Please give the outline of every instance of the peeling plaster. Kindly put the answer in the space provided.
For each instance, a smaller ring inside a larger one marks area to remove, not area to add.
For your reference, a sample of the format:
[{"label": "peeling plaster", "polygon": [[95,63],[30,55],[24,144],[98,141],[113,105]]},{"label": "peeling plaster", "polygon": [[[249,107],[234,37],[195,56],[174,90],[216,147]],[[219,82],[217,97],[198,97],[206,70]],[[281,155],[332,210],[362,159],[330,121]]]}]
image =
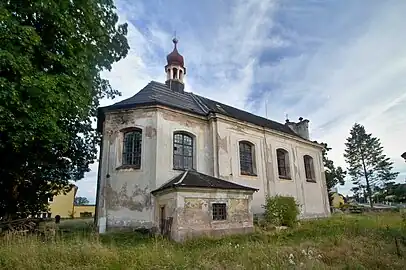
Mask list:
[{"label": "peeling plaster", "polygon": [[217,133],[218,141],[218,147],[227,153],[228,153],[227,145],[227,141],[228,137],[227,136],[223,138],[220,138],[222,137],[218,134]]},{"label": "peeling plaster", "polygon": [[[102,171],[106,173],[120,163],[122,148],[122,137],[120,130],[126,127],[142,127],[146,140],[143,140],[142,167],[138,170],[114,170],[112,177],[115,181],[107,180],[103,185],[98,207],[106,209],[107,227],[147,227],[156,226],[159,222],[157,215],[159,204],[163,203],[168,206],[167,213],[174,216],[174,227],[179,220],[178,239],[194,230],[193,225],[189,229],[187,221],[198,225],[203,221],[200,233],[211,231],[211,233],[244,232],[251,229],[252,224],[251,211],[261,213],[265,195],[290,194],[298,198],[303,198],[309,212],[304,208],[303,217],[316,215],[323,216],[329,215],[328,202],[324,196],[323,183],[309,185],[301,178],[301,155],[311,152],[321,161],[321,150],[305,143],[270,133],[259,132],[245,123],[236,124],[225,121],[205,120],[198,116],[193,116],[183,113],[159,108],[152,109],[145,108],[106,114],[104,129],[105,142],[110,141],[110,146],[104,149],[102,159]],[[203,196],[192,202],[178,202],[179,197],[174,197],[171,203],[151,196],[149,192],[180,172],[172,169],[172,134],[173,130],[184,130],[195,135],[196,139],[195,165],[198,171],[220,177],[236,183],[261,189],[245,204],[237,198],[233,199],[227,194],[224,200],[228,200],[230,221],[212,222],[210,214],[210,203],[221,198],[207,197],[198,191],[193,193],[197,196]],[[239,174],[238,145],[237,138],[255,142],[258,178],[244,177]],[[291,150],[291,168],[295,171],[292,181],[280,181],[277,174],[276,153],[272,150],[280,147]],[[317,175],[324,174],[317,163]],[[244,211],[248,206],[248,214]],[[266,165],[265,175],[263,172]]]},{"label": "peeling plaster", "polygon": [[[253,232],[253,215],[250,208],[250,202],[252,199],[252,195],[244,195],[231,192],[224,193],[220,192],[214,193],[199,193],[197,190],[193,197],[183,197],[183,203],[178,204],[177,212],[176,233],[173,232],[174,240],[181,241],[190,238],[202,236],[214,236],[212,237],[234,234]],[[227,203],[227,219],[218,221],[212,219],[212,203]]]},{"label": "peeling plaster", "polygon": [[147,126],[145,129],[145,136],[149,138],[155,137],[157,133],[156,128],[155,128],[151,126]]},{"label": "peeling plaster", "polygon": [[165,111],[166,112],[161,112],[161,115],[163,119],[168,121],[175,122],[176,122],[186,127],[196,127],[201,128],[205,126],[206,122],[206,121],[199,120],[187,115]]},{"label": "peeling plaster", "polygon": [[228,128],[229,130],[238,131],[236,132],[247,134],[247,132],[246,132],[244,127],[241,125],[232,125],[234,126],[229,126]]},{"label": "peeling plaster", "polygon": [[145,210],[148,210],[152,209],[151,196],[148,187],[141,189],[136,183],[131,190],[132,194],[128,196],[127,183],[126,181],[121,187],[119,191],[113,189],[111,185],[107,183],[106,190],[106,206],[108,210],[117,210],[121,208],[126,208],[130,210],[135,211],[141,212]]}]

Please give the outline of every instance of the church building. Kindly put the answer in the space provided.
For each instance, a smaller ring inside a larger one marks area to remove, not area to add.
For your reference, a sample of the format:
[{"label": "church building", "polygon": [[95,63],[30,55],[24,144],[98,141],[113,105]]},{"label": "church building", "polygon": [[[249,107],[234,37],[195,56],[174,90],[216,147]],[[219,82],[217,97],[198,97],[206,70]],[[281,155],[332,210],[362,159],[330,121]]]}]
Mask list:
[{"label": "church building", "polygon": [[184,79],[187,73],[183,56],[179,54],[177,47],[178,40],[174,39],[174,50],[167,56],[166,83],[152,81],[132,97],[106,107],[98,108],[98,128],[102,135],[99,164],[95,221],[100,233],[113,230],[134,229],[143,228],[167,235],[178,242],[199,235],[220,235],[253,231],[253,215],[263,213],[266,196],[285,195],[293,196],[300,205],[300,218],[327,217],[330,213],[322,156],[323,146],[309,140],[308,120],[301,118],[296,122],[279,123],[192,93],[185,91]]}]

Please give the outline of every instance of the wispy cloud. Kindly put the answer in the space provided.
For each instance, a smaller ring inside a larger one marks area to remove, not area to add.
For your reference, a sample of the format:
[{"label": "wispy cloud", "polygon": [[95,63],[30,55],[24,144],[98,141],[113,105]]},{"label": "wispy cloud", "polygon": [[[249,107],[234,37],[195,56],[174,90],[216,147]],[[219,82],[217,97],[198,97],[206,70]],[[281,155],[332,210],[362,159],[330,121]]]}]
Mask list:
[{"label": "wispy cloud", "polygon": [[[386,152],[395,161],[396,169],[406,173],[406,167],[399,155],[405,150],[406,118],[404,113],[406,102],[406,37],[404,33],[406,21],[402,11],[406,10],[406,4],[401,1],[368,1],[368,5],[360,1],[308,1],[290,0],[286,1],[258,0],[236,1],[216,0],[192,2],[177,0],[169,2],[161,0],[147,1],[116,1],[121,20],[129,22],[129,41],[131,49],[127,58],[114,65],[112,72],[104,74],[115,88],[121,91],[123,95],[119,100],[132,96],[151,80],[165,81],[165,57],[172,49],[171,39],[175,29],[180,40],[179,49],[184,56],[188,72],[186,82],[188,90],[264,116],[264,99],[268,99],[268,117],[284,122],[286,112],[292,118],[303,116],[311,120],[312,137],[333,147],[331,157],[340,165],[345,165],[342,156],[345,140],[353,123],[357,121],[365,125],[368,131],[381,138]],[[96,175],[88,173],[85,180],[78,181],[80,195],[95,198]],[[111,104],[112,100],[106,100],[101,105]]]},{"label": "wispy cloud", "polygon": [[[316,13],[323,12],[327,17],[310,16],[314,7],[307,11],[305,6],[298,12],[290,10],[297,21],[287,29],[293,35],[292,47],[299,43],[297,54],[290,55],[275,64],[266,63],[260,68],[261,78],[265,79],[264,83],[277,85],[277,90],[264,93],[275,110],[270,110],[276,118],[279,110],[294,116],[303,115],[311,120],[313,138],[327,142],[333,149],[330,156],[340,165],[345,166],[343,157],[344,143],[351,127],[356,121],[366,126],[367,131],[380,138],[387,154],[395,161],[396,169],[402,172],[398,180],[406,179],[406,165],[399,155],[405,150],[406,118],[405,112],[406,94],[406,49],[403,45],[406,41],[406,37],[403,33],[406,26],[406,19],[402,11],[406,9],[406,3],[391,1],[386,2],[370,1],[367,7],[363,3],[347,5],[350,1],[340,1],[341,7],[333,6],[334,2],[324,2],[318,5]],[[307,20],[311,20],[310,24],[319,24],[318,30],[309,30],[305,27],[295,27],[296,24],[307,24]],[[301,36],[305,36],[305,42],[312,40],[308,45],[299,40]],[[264,76],[271,73],[271,77]],[[346,190],[351,185],[346,185]],[[295,31],[303,28],[307,29]]]}]

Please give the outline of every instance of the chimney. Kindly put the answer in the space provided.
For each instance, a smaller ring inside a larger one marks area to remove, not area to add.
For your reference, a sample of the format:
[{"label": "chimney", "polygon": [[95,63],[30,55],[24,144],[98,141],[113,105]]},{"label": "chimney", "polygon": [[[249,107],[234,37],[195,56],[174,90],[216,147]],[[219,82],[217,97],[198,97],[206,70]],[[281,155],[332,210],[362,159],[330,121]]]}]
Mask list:
[{"label": "chimney", "polygon": [[303,138],[309,140],[309,131],[308,126],[309,120],[305,119],[302,118],[304,117],[300,117],[299,120],[299,122],[290,122],[287,118],[285,125],[286,125],[290,128],[297,134]]}]

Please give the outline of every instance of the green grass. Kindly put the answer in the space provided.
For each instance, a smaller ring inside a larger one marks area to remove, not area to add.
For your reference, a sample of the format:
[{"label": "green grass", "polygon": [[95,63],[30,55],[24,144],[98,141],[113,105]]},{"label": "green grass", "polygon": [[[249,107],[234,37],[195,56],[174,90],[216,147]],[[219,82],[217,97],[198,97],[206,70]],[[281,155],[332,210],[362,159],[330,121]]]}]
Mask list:
[{"label": "green grass", "polygon": [[202,239],[190,241],[184,244],[178,244],[158,238],[148,238],[135,233],[113,233],[101,236],[92,233],[89,224],[72,221],[63,221],[61,227],[65,229],[71,228],[75,233],[65,233],[53,240],[44,241],[39,238],[10,235],[0,239],[0,269],[169,269],[363,269],[403,269],[406,264],[406,247],[399,243],[399,250],[402,256],[398,256],[394,236],[406,236],[399,213],[384,213],[380,214],[350,215],[335,216],[328,219],[305,221],[295,229],[289,229],[278,233],[258,230],[253,234],[236,236],[219,239]]}]

